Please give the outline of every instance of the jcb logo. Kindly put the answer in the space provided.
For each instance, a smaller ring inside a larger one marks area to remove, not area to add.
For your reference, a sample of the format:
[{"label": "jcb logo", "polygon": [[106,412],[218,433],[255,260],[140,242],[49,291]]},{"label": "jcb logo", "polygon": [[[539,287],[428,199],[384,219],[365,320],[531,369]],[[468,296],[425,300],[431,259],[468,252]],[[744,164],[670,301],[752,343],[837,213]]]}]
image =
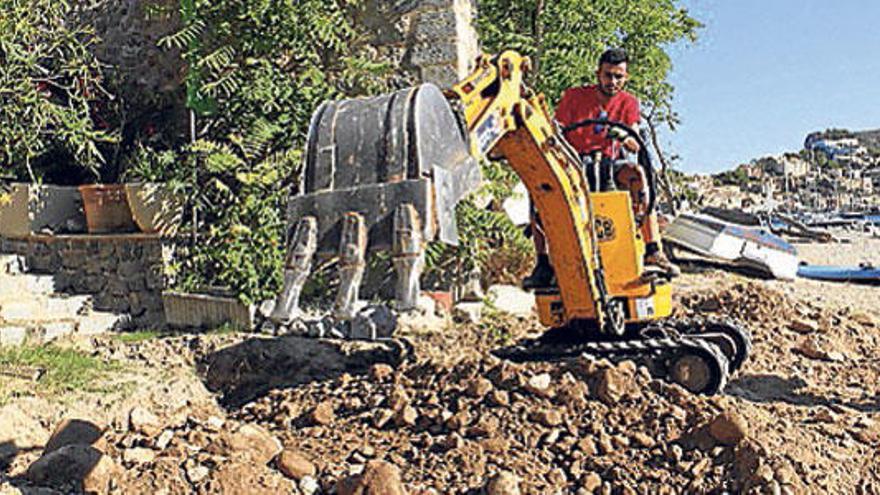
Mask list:
[{"label": "jcb logo", "polygon": [[601,216],[595,216],[596,235],[599,242],[605,242],[613,240],[616,234],[613,221],[610,218]]}]

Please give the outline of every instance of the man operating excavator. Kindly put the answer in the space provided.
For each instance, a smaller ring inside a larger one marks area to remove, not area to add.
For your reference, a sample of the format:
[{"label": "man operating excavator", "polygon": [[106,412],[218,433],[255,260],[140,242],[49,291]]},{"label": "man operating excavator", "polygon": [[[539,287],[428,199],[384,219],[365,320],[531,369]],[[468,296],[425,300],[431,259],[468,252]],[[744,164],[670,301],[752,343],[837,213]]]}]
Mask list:
[{"label": "man operating excavator", "polygon": [[[598,124],[578,128],[566,133],[565,137],[582,159],[592,190],[605,190],[610,186],[611,178],[618,189],[630,192],[634,211],[646,246],[645,259],[646,272],[658,271],[671,277],[679,274],[678,268],[667,259],[661,248],[656,214],[648,211],[649,200],[645,174],[642,168],[624,159],[624,150],[634,154],[639,152],[639,144],[632,136],[624,136],[620,141],[609,126]],[[587,119],[615,121],[636,129],[640,120],[639,103],[636,97],[624,90],[628,77],[628,55],[623,49],[612,48],[605,51],[600,57],[597,72],[597,84],[571,88],[565,91],[557,108],[555,119],[564,127]],[[548,256],[546,242],[540,220],[532,209],[532,231],[537,254],[537,260],[533,273],[523,280],[523,288],[541,288],[554,285],[554,271]]]}]

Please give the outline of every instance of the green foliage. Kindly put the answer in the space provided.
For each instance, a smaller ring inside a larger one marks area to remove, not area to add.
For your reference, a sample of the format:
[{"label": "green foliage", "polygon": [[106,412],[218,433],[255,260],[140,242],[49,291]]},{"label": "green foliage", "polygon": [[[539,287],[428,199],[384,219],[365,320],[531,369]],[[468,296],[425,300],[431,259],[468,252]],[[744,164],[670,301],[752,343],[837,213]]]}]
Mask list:
[{"label": "green foliage", "polygon": [[83,166],[95,174],[103,158],[99,148],[100,143],[113,141],[115,137],[107,130],[98,128],[93,122],[92,114],[96,100],[107,96],[102,86],[102,67],[89,50],[96,40],[91,29],[72,22],[70,2],[54,0],[0,0],[0,129],[0,176],[17,179],[40,180],[45,172],[41,167],[50,162],[71,161]]},{"label": "green foliage", "polygon": [[[511,195],[517,180],[515,172],[509,167],[499,162],[484,162],[482,167],[484,179],[482,188],[472,196],[459,204],[456,213],[460,244],[454,247],[438,242],[430,244],[426,253],[427,275],[441,282],[445,279],[461,283],[477,267],[485,279],[500,282],[517,282],[530,264],[533,251],[532,242],[526,238],[521,229],[513,224],[501,207],[502,201]],[[488,207],[478,207],[476,201],[486,199],[488,195]]]},{"label": "green foliage", "polygon": [[551,101],[557,101],[566,88],[594,83],[599,55],[608,47],[617,46],[626,48],[631,59],[629,89],[639,96],[657,120],[672,125],[677,121],[671,106],[673,88],[666,80],[672,65],[666,49],[669,45],[682,40],[694,41],[701,24],[673,0],[485,0],[480,2],[477,23],[486,51],[493,52],[505,49],[515,49],[533,58],[537,69],[532,82],[535,88],[547,94]]},{"label": "green foliage", "polygon": [[383,92],[389,67],[370,58],[362,34],[356,30],[348,13],[360,5],[358,0],[265,0],[250,2],[216,2],[204,0],[180,0],[181,29],[160,41],[160,45],[178,50],[187,64],[187,106],[192,110],[197,132],[196,141],[167,152],[142,148],[134,158],[127,177],[165,181],[188,200],[187,229],[197,232],[196,241],[182,249],[175,270],[180,287],[191,291],[219,285],[233,290],[247,303],[273,296],[280,288],[285,251],[286,199],[298,182],[300,158],[311,114],[323,100]]}]

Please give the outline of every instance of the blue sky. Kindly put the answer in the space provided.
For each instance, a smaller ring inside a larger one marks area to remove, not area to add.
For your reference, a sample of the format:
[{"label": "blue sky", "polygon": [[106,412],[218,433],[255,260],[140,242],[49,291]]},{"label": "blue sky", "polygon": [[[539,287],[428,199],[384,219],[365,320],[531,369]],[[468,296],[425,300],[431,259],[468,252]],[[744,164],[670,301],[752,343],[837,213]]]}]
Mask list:
[{"label": "blue sky", "polygon": [[681,0],[681,4],[705,25],[696,44],[671,47],[674,68],[670,79],[676,89],[674,106],[682,118],[682,125],[664,139],[668,152],[680,155],[679,168],[687,172],[717,172],[761,156],[800,149],[807,132],[840,126],[854,130],[880,128],[880,0],[800,0]]}]

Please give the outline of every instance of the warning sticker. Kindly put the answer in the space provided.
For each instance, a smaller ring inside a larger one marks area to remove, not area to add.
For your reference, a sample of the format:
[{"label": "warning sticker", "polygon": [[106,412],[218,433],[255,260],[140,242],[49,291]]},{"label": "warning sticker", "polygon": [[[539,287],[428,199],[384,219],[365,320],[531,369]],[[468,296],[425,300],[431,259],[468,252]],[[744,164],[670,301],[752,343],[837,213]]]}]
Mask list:
[{"label": "warning sticker", "polygon": [[636,317],[639,319],[644,319],[652,317],[655,313],[655,308],[653,298],[649,297],[647,298],[639,298],[635,300],[636,312]]}]

